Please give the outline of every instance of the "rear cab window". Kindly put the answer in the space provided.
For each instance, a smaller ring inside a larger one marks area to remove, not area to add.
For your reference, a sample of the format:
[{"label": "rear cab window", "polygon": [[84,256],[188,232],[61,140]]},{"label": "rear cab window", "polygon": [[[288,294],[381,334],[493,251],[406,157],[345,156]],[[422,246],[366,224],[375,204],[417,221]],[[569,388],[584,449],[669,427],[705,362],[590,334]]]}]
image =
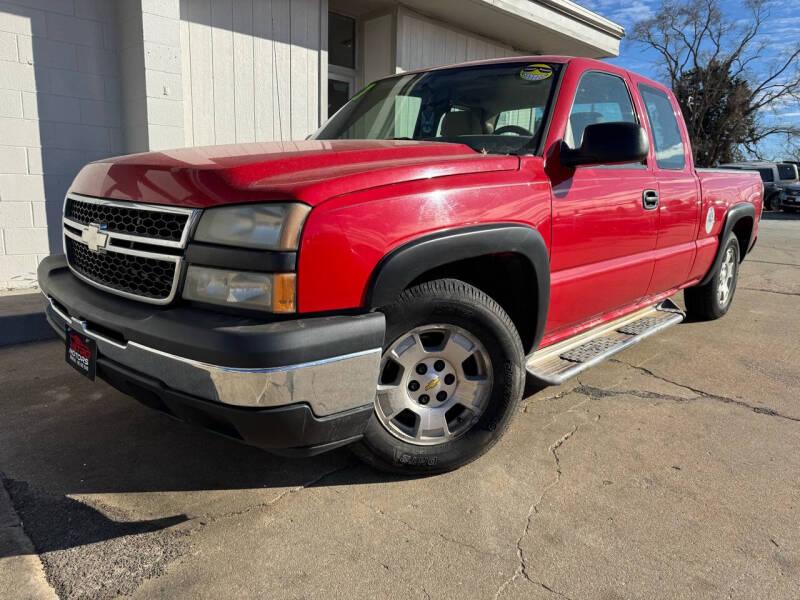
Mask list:
[{"label": "rear cab window", "polygon": [[640,83],[639,88],[645,107],[652,134],[657,168],[669,170],[682,170],[686,167],[685,149],[675,111],[668,95],[664,91]]},{"label": "rear cab window", "polygon": [[777,164],[778,172],[779,176],[781,180],[791,181],[793,182],[797,180],[798,176],[797,171],[795,165],[787,163]]}]

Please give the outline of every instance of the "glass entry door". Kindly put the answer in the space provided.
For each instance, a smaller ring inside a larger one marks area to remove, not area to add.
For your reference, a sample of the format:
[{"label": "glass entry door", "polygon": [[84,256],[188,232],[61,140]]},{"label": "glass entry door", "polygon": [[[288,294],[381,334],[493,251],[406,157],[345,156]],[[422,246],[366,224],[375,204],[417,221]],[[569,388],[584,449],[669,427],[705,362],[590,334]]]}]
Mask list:
[{"label": "glass entry door", "polygon": [[354,95],[355,79],[355,75],[345,75],[329,71],[328,80],[328,117],[332,116],[337,111]]}]

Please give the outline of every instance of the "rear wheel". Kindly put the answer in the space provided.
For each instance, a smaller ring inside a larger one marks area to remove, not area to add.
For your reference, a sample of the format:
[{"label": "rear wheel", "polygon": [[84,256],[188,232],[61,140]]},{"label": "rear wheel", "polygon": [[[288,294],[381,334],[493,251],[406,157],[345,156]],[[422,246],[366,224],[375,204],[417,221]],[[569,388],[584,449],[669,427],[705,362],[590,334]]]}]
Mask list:
[{"label": "rear wheel", "polygon": [[715,320],[726,314],[731,304],[738,280],[740,249],[738,240],[735,234],[730,233],[726,239],[722,248],[723,258],[711,280],[706,285],[687,288],[684,293],[688,316],[701,320]]},{"label": "rear wheel", "polygon": [[383,309],[387,318],[387,330],[374,411],[362,440],[350,447],[359,458],[378,469],[407,474],[427,474],[452,470],[476,459],[497,442],[508,426],[522,396],[524,385],[524,354],[518,334],[509,317],[497,303],[478,289],[459,280],[443,279],[425,283],[405,291],[395,303]]}]

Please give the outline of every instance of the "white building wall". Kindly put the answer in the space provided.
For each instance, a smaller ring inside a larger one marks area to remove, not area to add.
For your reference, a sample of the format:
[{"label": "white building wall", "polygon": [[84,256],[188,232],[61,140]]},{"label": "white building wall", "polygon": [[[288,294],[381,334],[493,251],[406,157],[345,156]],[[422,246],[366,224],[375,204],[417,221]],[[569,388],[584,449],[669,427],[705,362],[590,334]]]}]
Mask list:
[{"label": "white building wall", "polygon": [[327,14],[327,1],[321,0],[181,0],[181,35],[184,111],[184,140],[187,145],[204,145],[241,142],[302,139],[318,128],[321,102],[320,87],[320,69],[327,33],[323,24]]},{"label": "white building wall", "polygon": [[106,0],[12,0],[0,2],[0,290],[35,285],[35,270],[42,257],[61,249],[59,230],[61,202],[74,175],[88,161],[123,152],[117,27],[114,2]]},{"label": "white building wall", "polygon": [[391,12],[363,21],[363,38],[362,42],[363,54],[363,76],[362,81],[358,82],[357,87],[361,87],[366,84],[377,79],[394,73],[396,69],[394,63],[395,54],[393,47],[396,38],[395,33],[396,11]]},{"label": "white building wall", "polygon": [[512,48],[465,31],[449,27],[445,24],[428,18],[401,7],[398,10],[397,49],[397,72],[468,61],[513,56],[521,53]]},{"label": "white building wall", "polygon": [[120,66],[122,77],[122,96],[125,148],[126,153],[142,152],[183,146],[184,141],[183,102],[183,91],[181,65],[180,6],[179,0],[118,0],[119,12],[118,18],[120,35]]}]

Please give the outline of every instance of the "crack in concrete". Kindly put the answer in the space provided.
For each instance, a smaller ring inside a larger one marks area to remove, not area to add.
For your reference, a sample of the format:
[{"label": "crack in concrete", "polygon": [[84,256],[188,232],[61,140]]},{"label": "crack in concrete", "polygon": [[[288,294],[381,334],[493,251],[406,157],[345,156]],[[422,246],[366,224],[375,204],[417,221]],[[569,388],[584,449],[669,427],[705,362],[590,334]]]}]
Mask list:
[{"label": "crack in concrete", "polygon": [[267,508],[276,504],[286,497],[301,491],[315,486],[325,479],[349,468],[356,466],[355,463],[349,463],[323,473],[307,482],[301,484],[287,489],[282,492],[277,496],[267,501],[248,506],[242,509],[237,510],[224,513],[220,515],[203,515],[191,519],[198,522],[200,526],[203,526],[223,520],[244,515],[256,510]]},{"label": "crack in concrete", "polygon": [[356,501],[360,504],[372,510],[382,518],[393,520],[403,525],[412,531],[426,537],[435,536],[445,541],[463,548],[469,549],[480,555],[504,561],[504,557],[496,553],[478,548],[465,542],[445,535],[437,531],[424,531],[417,528],[410,523],[396,516],[390,515],[381,509],[363,501]]},{"label": "crack in concrete", "polygon": [[749,287],[739,286],[739,289],[744,289],[744,290],[775,294],[781,295],[796,296],[800,296],[800,293],[796,292],[786,292],[761,288],[755,288]]},{"label": "crack in concrete", "polygon": [[[538,400],[541,401],[551,401],[560,399],[569,395],[575,391],[579,386],[574,386],[566,390],[562,391],[551,397],[546,399]],[[522,407],[522,412],[527,414],[529,408],[533,402],[529,401],[524,403]],[[536,395],[534,394],[531,398],[532,398]]]},{"label": "crack in concrete", "polygon": [[[610,361],[629,367],[661,381],[692,392],[697,395],[689,398],[653,392],[643,391],[622,390],[618,391],[605,390],[588,386],[582,386],[576,390],[582,394],[581,390],[598,392],[601,397],[623,395],[630,395],[647,399],[658,399],[679,402],[695,402],[701,400],[711,400],[740,407],[756,413],[780,418],[800,423],[800,418],[786,415],[768,407],[752,405],[742,400],[710,393],[700,389],[678,382],[657,374],[647,368],[631,364],[621,360],[612,358]],[[596,397],[589,393],[583,393],[591,397]]]},{"label": "crack in concrete", "polygon": [[800,267],[800,264],[794,263],[786,263],[770,261],[758,260],[747,258],[747,262],[753,263],[768,264],[783,266]]},{"label": "crack in concrete", "polygon": [[549,491],[560,483],[562,474],[558,449],[578,431],[580,425],[575,425],[572,430],[563,435],[550,446],[549,450],[553,457],[555,465],[555,478],[542,492],[538,499],[531,506],[528,512],[525,526],[516,543],[516,550],[519,563],[513,575],[500,586],[495,594],[495,600],[499,599],[503,594],[508,586],[521,577],[530,583],[558,596],[569,599],[567,595],[553,588],[541,581],[532,578],[529,572],[529,567],[522,546],[523,541],[530,531],[533,520],[539,511],[539,506]]}]

